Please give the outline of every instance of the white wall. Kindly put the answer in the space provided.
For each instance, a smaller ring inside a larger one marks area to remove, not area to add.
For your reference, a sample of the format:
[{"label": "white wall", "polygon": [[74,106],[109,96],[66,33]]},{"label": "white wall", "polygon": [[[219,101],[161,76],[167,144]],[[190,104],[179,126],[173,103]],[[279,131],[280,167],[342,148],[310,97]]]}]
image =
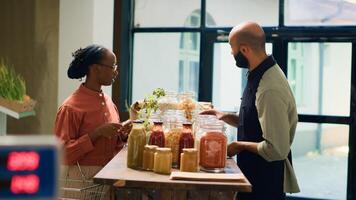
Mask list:
[{"label": "white wall", "polygon": [[[75,90],[77,89],[80,84],[80,80],[72,80],[67,77],[67,70],[72,58],[71,53],[77,49],[94,43],[103,45],[112,50],[113,42],[113,8],[114,0],[60,0],[60,12],[59,35],[59,75],[58,82],[59,80],[58,97],[58,105],[61,105],[64,100]],[[111,86],[102,88],[104,92],[111,96]]]},{"label": "white wall", "polygon": [[113,46],[113,38],[114,16],[114,0],[94,0],[94,14],[93,25],[94,23],[93,32],[93,42],[99,44],[103,45],[111,50]]}]

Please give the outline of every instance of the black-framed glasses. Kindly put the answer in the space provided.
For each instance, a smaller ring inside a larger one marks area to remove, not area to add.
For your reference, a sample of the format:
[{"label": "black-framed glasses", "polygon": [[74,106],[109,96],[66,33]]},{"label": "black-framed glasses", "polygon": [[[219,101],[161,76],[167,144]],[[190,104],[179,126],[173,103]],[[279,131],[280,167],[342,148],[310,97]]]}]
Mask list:
[{"label": "black-framed glasses", "polygon": [[104,64],[100,63],[96,63],[99,65],[113,69],[114,71],[118,70],[118,65],[117,64],[111,65]]}]

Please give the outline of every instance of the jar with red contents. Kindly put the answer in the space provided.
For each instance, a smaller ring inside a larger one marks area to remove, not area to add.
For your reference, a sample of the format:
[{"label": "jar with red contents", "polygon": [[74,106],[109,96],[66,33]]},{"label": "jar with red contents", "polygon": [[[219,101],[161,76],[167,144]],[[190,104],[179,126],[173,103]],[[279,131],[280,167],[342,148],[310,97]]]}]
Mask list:
[{"label": "jar with red contents", "polygon": [[179,143],[179,150],[178,167],[180,164],[180,156],[183,151],[184,148],[193,148],[194,146],[194,140],[192,132],[192,124],[188,122],[184,123],[183,124],[183,128],[182,132],[180,136]]},{"label": "jar with red contents", "polygon": [[200,139],[200,165],[202,170],[210,172],[221,172],[225,169],[227,150],[227,139],[224,133],[223,134],[223,129],[224,123],[218,120],[217,121],[206,124],[204,128],[204,132]]},{"label": "jar with red contents", "polygon": [[162,125],[163,125],[163,122],[159,121],[155,121],[153,126],[149,140],[149,145],[155,145],[159,147],[164,147],[165,145],[165,138]]}]

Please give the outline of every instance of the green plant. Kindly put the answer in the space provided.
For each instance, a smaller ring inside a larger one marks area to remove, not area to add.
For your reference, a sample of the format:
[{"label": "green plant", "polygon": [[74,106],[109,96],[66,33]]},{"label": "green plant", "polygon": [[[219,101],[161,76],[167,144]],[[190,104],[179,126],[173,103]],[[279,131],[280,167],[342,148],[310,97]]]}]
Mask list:
[{"label": "green plant", "polygon": [[140,105],[140,113],[141,117],[143,117],[145,122],[144,123],[147,127],[148,123],[148,119],[150,118],[152,111],[154,112],[157,111],[158,107],[158,99],[161,97],[166,95],[165,90],[161,88],[156,88],[152,93],[152,94],[146,96],[143,101]]},{"label": "green plant", "polygon": [[4,98],[9,100],[13,100],[22,101],[24,98],[26,94],[26,89],[25,82],[22,76],[17,74],[14,70],[6,65],[2,59],[0,62],[0,96]]}]

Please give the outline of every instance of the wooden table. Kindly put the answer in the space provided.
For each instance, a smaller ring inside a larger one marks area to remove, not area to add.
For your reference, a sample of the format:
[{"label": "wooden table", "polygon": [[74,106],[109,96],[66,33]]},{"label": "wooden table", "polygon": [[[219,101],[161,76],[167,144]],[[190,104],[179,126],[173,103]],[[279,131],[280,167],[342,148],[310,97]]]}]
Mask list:
[{"label": "wooden table", "polygon": [[[99,173],[94,176],[94,182],[102,184],[113,185],[119,188],[136,188],[160,190],[204,190],[244,192],[251,192],[252,187],[248,180],[247,181],[245,175],[243,180],[235,182],[224,182],[202,181],[195,181],[173,180],[169,180],[169,175],[165,175],[157,174],[152,172],[135,170],[133,169],[127,168],[127,148],[123,148]],[[227,159],[227,165],[226,163],[225,173],[242,173],[236,163],[233,159]]]}]

